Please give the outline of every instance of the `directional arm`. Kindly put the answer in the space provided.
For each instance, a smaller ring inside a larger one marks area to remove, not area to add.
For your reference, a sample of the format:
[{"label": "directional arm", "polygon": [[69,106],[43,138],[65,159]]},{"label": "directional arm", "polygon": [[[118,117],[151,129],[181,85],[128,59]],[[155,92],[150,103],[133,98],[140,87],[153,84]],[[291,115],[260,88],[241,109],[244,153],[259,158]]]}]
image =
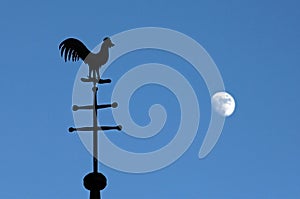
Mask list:
[{"label": "directional arm", "polygon": [[119,105],[115,102],[111,104],[109,104],[97,105],[97,109],[109,108],[110,107],[115,108]]},{"label": "directional arm", "polygon": [[[120,125],[116,126],[100,126],[96,127],[96,130],[99,131],[113,130],[117,130],[121,131],[122,130],[122,126]],[[80,131],[91,131],[95,130],[94,127],[81,127],[77,128],[71,127],[69,128],[69,132]]]},{"label": "directional arm", "polygon": [[[94,108],[94,106],[93,105],[89,105],[83,106],[73,105],[72,109],[73,111],[82,110],[90,110]],[[115,102],[111,104],[96,105],[96,109],[111,108],[109,107],[115,108],[119,105]]]}]

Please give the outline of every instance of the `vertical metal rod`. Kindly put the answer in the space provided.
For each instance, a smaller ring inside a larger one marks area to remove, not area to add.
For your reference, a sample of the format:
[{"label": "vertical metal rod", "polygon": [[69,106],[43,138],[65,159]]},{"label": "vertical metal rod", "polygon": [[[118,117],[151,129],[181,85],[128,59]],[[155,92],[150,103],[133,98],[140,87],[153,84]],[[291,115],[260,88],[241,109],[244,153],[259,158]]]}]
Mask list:
[{"label": "vertical metal rod", "polygon": [[97,161],[98,155],[98,127],[97,110],[97,91],[98,89],[95,83],[94,82],[93,91],[94,95],[93,110],[93,169],[94,173],[97,173],[98,171],[98,159]]}]

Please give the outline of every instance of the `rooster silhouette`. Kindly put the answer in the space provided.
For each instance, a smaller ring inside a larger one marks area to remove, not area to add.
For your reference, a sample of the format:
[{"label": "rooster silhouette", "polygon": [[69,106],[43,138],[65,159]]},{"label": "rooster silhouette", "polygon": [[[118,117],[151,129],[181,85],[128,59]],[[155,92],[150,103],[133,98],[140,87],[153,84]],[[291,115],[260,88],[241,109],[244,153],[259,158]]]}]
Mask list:
[{"label": "rooster silhouette", "polygon": [[100,51],[97,53],[92,53],[80,40],[73,38],[69,38],[65,40],[60,43],[59,48],[62,57],[64,57],[65,62],[68,61],[77,61],[80,59],[79,58],[84,61],[84,63],[88,64],[89,68],[89,73],[88,77],[89,79],[94,78],[100,80],[100,75],[99,70],[101,66],[105,64],[108,60],[109,56],[109,48],[113,47],[114,45],[110,39],[111,38],[107,37],[103,39],[103,42]]}]

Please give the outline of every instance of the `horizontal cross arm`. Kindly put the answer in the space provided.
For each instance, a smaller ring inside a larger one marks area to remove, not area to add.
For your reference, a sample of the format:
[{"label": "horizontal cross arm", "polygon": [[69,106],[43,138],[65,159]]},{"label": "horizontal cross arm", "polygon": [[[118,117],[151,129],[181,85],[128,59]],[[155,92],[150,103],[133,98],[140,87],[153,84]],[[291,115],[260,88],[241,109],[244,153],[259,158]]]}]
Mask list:
[{"label": "horizontal cross arm", "polygon": [[104,130],[102,131],[109,130],[120,130],[118,131],[122,130],[122,126],[120,125],[116,126],[99,126],[95,128],[93,127],[83,127],[75,128],[71,127],[69,128],[69,132],[80,131],[92,131],[97,130],[95,131]]},{"label": "horizontal cross arm", "polygon": [[[90,110],[94,108],[93,105],[89,105],[83,106],[73,105],[72,108],[73,111],[82,110]],[[110,107],[115,108],[119,105],[115,102],[111,104],[107,104],[97,105],[96,108],[99,109],[108,108]]]}]

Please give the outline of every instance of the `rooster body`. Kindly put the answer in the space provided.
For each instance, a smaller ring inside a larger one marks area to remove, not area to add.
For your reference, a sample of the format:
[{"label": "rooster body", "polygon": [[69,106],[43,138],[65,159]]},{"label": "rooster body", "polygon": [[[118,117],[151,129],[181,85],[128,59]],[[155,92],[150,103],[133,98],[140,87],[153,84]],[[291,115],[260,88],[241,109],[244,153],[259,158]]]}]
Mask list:
[{"label": "rooster body", "polygon": [[89,73],[88,77],[91,78],[96,78],[100,80],[100,75],[99,70],[101,66],[105,64],[108,60],[109,56],[109,48],[113,47],[115,45],[111,42],[110,38],[107,37],[103,39],[103,42],[100,51],[97,53],[92,53],[82,42],[77,39],[73,38],[69,38],[60,43],[59,48],[61,55],[64,59],[66,61],[77,61],[80,59],[84,61],[89,67]]}]

